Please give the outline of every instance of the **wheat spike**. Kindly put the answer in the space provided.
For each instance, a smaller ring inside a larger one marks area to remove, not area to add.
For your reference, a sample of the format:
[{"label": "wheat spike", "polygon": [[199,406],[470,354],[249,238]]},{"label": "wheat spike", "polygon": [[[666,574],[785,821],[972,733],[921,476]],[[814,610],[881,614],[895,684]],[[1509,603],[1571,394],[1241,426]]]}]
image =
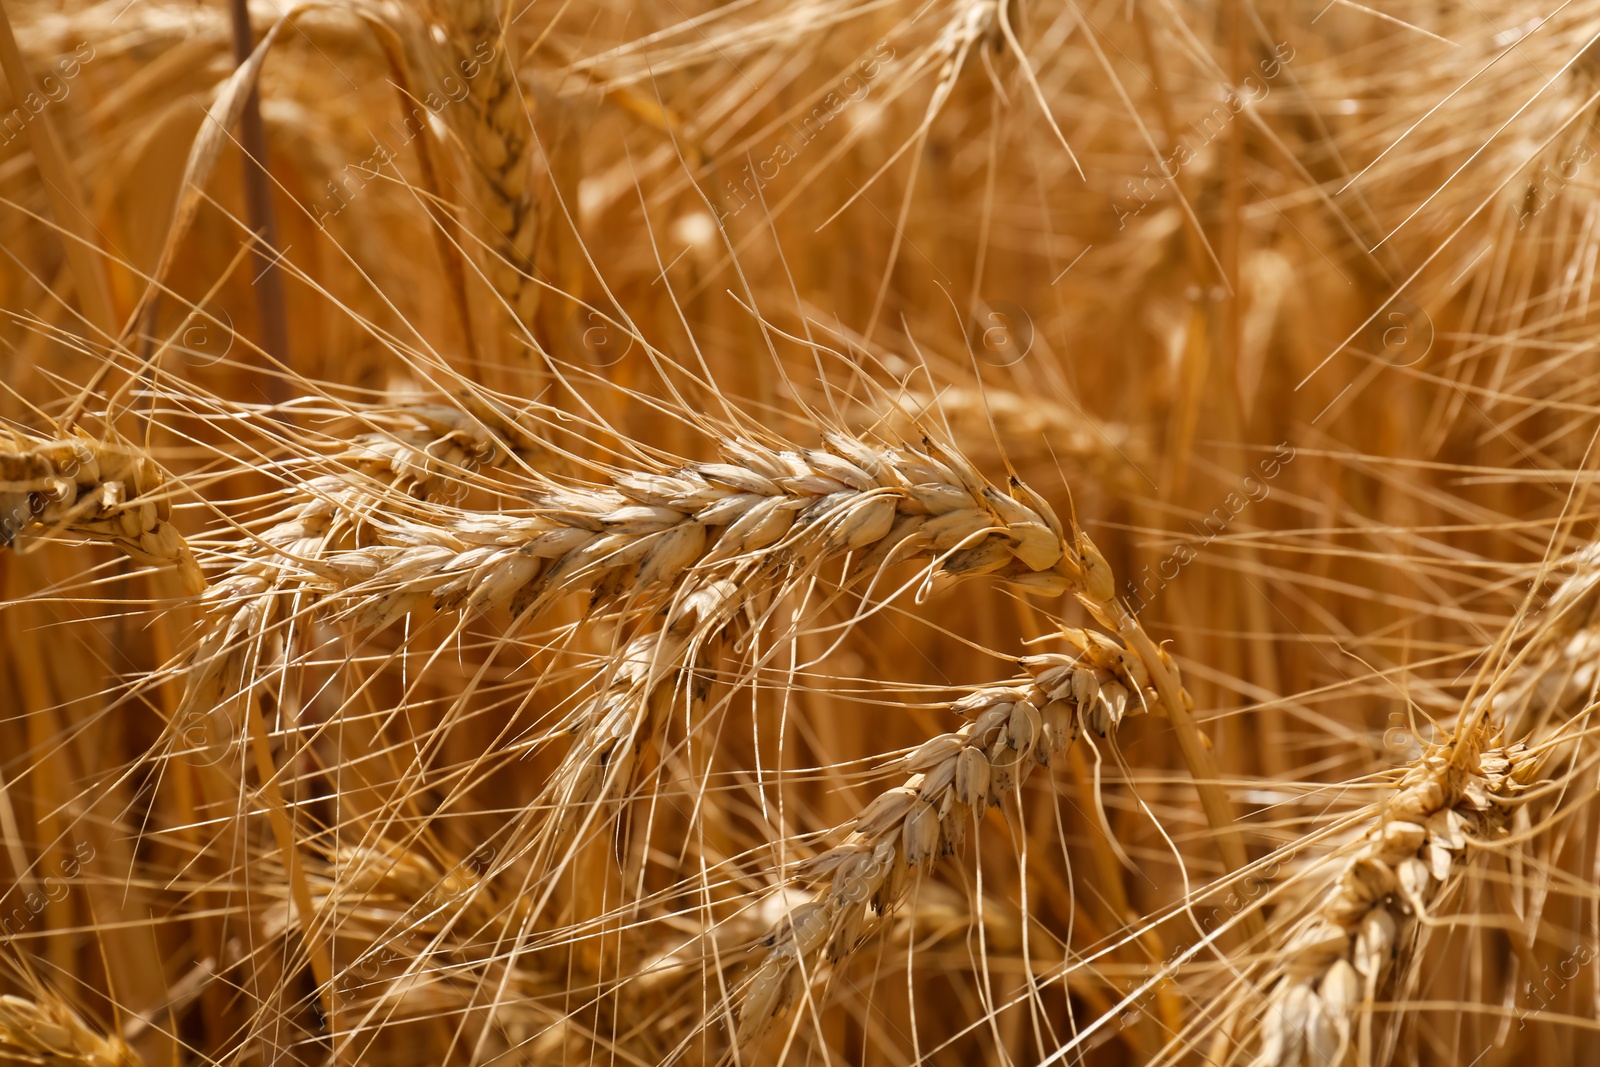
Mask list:
[{"label": "wheat spike", "polygon": [[[1019,485],[1009,497],[984,484],[956,453],[929,445],[942,459],[906,448],[875,451],[852,439],[834,437],[835,452],[778,453],[732,442],[726,452],[740,464],[705,464],[668,476],[619,478],[622,492],[634,500],[611,515],[637,515],[664,528],[653,533],[589,531],[608,551],[587,556],[603,564],[632,545],[635,559],[601,580],[634,597],[658,584],[673,592],[663,629],[634,638],[601,674],[602,687],[570,720],[574,742],[552,782],[547,802],[558,813],[545,846],[566,842],[599,803],[624,795],[633,785],[644,748],[659,736],[679,691],[686,692],[692,707],[703,707],[708,698],[707,671],[738,628],[759,625],[759,607],[830,558],[857,556],[845,580],[859,580],[890,564],[932,558],[931,568],[946,578],[982,574],[1050,592],[1079,587],[1081,570],[1053,513],[1043,501]],[[651,569],[654,552],[672,551],[670,565]],[[664,538],[654,549],[643,551],[650,536]]]},{"label": "wheat spike", "polygon": [[23,1062],[50,1067],[138,1067],[139,1062],[130,1049],[119,1038],[103,1036],[92,1028],[66,1004],[54,998],[32,999],[7,994],[0,996],[0,1048]]},{"label": "wheat spike", "polygon": [[1003,389],[950,387],[931,394],[911,390],[894,394],[886,402],[853,410],[853,424],[908,436],[917,426],[944,423],[963,454],[988,460],[991,453],[1001,453],[1019,467],[1058,462],[1117,487],[1132,486],[1137,478],[1132,469],[1148,455],[1148,444],[1135,436],[1127,426],[1100,421],[1089,411]]},{"label": "wheat spike", "polygon": [[1056,765],[1083,730],[1107,738],[1128,714],[1161,704],[1142,661],[1117,642],[1095,631],[1067,630],[1076,653],[1032,656],[1021,660],[1029,675],[1015,684],[980,688],[950,705],[949,710],[972,720],[960,729],[931,738],[899,763],[908,779],[874,799],[856,819],[847,840],[801,865],[795,880],[816,885],[811,901],[795,908],[767,938],[768,953],[744,987],[739,1008],[741,1045],[755,1040],[796,999],[808,978],[815,982],[825,960],[836,964],[859,941],[870,915],[892,911],[938,857],[953,854],[989,806],[1001,807],[1037,768]]},{"label": "wheat spike", "polygon": [[452,123],[465,148],[472,170],[478,198],[470,218],[489,251],[485,267],[490,282],[521,324],[530,324],[538,305],[539,291],[532,278],[539,223],[533,187],[531,126],[502,19],[502,5],[491,0],[465,0],[440,6],[446,32],[441,46],[451,77],[466,80],[466,95],[450,110]]},{"label": "wheat spike", "polygon": [[1576,551],[1566,563],[1571,572],[1556,585],[1534,620],[1535,629],[1529,636],[1514,677],[1492,700],[1493,712],[1513,736],[1546,732],[1539,723],[1561,723],[1595,700],[1600,662],[1600,543]]},{"label": "wheat spike", "polygon": [[1409,948],[1415,928],[1466,861],[1471,845],[1491,842],[1507,818],[1507,801],[1531,786],[1543,762],[1521,744],[1488,747],[1470,737],[1425,755],[1402,776],[1393,794],[1380,803],[1369,830],[1340,865],[1338,879],[1325,898],[1272,955],[1282,974],[1268,990],[1260,1017],[1260,1049],[1252,1067],[1324,1067],[1368,1061],[1373,1053],[1371,1035],[1356,1028],[1359,1015],[1379,999],[1396,959]]},{"label": "wheat spike", "polygon": [[359,626],[380,628],[418,609],[510,607],[516,612],[579,588],[591,588],[603,597],[648,597],[672,590],[684,576],[726,563],[748,573],[794,574],[848,552],[856,554],[858,574],[892,562],[934,553],[951,575],[994,573],[1057,595],[1069,590],[1077,573],[1055,518],[1024,502],[986,485],[949,450],[935,449],[954,465],[909,447],[877,448],[834,434],[832,451],[781,451],[738,441],[724,443],[728,462],[689,464],[675,470],[629,472],[616,476],[611,485],[553,487],[536,498],[531,516],[458,514],[453,525],[400,519],[375,530],[376,546],[328,554],[304,583],[321,589],[328,605],[352,611]]},{"label": "wheat spike", "polygon": [[[724,575],[780,588],[830,560],[850,553],[857,579],[904,560],[935,557],[938,570],[950,576],[989,574],[1055,596],[1080,585],[1081,568],[1049,506],[1021,485],[1009,496],[984,483],[960,457],[946,448],[875,447],[842,435],[829,435],[830,451],[782,451],[742,441],[725,442],[727,462],[687,464],[675,469],[618,474],[609,485],[549,486],[526,517],[456,511],[424,520],[374,516],[371,495],[329,474],[304,483],[311,500],[297,504],[259,538],[273,554],[258,555],[216,582],[206,601],[211,620],[196,647],[184,698],[184,717],[206,716],[248,686],[288,598],[316,599],[323,611],[342,613],[363,628],[380,629],[415,611],[509,609],[526,615],[578,588],[640,606],[688,589],[708,589]],[[397,473],[419,453],[401,441],[365,447],[358,453]],[[332,541],[351,532],[344,511],[365,524],[371,547],[337,549]]]},{"label": "wheat spike", "polygon": [[141,565],[171,570],[186,595],[203,591],[206,582],[192,551],[171,521],[172,503],[162,491],[166,481],[159,467],[146,453],[126,446],[79,437],[71,440],[37,441],[24,451],[0,452],[0,547],[9,547],[24,530],[36,527],[49,531],[57,530],[110,544]]}]

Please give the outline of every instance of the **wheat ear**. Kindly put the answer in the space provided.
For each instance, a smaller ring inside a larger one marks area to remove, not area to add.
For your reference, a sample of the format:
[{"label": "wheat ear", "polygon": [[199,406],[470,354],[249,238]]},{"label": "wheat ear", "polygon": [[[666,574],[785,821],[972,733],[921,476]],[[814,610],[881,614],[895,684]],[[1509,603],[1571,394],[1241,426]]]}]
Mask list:
[{"label": "wheat ear", "polygon": [[[421,986],[415,977],[428,970],[418,960],[440,965],[450,959],[452,968],[474,955],[464,944],[486,929],[498,933],[508,924],[514,927],[525,910],[518,901],[503,909],[496,901],[485,878],[489,860],[469,857],[442,869],[418,849],[380,838],[370,844],[340,847],[309,872],[310,895],[318,915],[328,914],[340,940],[355,940],[359,946],[353,955],[346,954],[332,979],[334,996],[343,1000],[389,990],[373,999],[406,999]],[[286,933],[294,923],[286,904],[273,915],[266,929],[271,936]],[[379,980],[378,968],[393,974],[402,962],[414,980],[399,987]],[[268,871],[278,868],[271,858],[262,861]],[[450,937],[457,926],[465,933]]]},{"label": "wheat ear", "polygon": [[249,688],[263,662],[275,662],[281,645],[276,628],[286,615],[283,599],[313,598],[285,567],[288,560],[315,561],[332,550],[353,522],[373,521],[399,504],[457,496],[472,474],[495,470],[536,450],[538,445],[508,417],[478,402],[464,409],[442,404],[422,404],[365,415],[382,430],[357,435],[332,456],[341,473],[314,476],[294,486],[297,500],[274,517],[273,524],[257,538],[257,551],[212,584],[201,601],[206,618],[185,670],[185,686],[176,718],[195,734],[232,735],[225,722],[215,731],[193,730],[225,712],[230,702]]},{"label": "wheat ear", "polygon": [[[331,474],[307,481],[301,490],[311,499],[296,504],[259,538],[263,550],[217,582],[208,599],[210,617],[189,668],[183,711],[190,718],[208,713],[254,679],[253,649],[269,639],[285,595],[319,599],[322,610],[341,611],[360,628],[381,628],[413,612],[508,607],[523,616],[578,588],[644,605],[726,575],[762,577],[763,585],[779,587],[831,559],[853,553],[857,577],[899,560],[938,556],[938,569],[949,575],[992,573],[1031,589],[1055,596],[1083,585],[1081,567],[1049,505],[1019,483],[1009,496],[986,484],[961,457],[941,446],[891,448],[832,433],[828,450],[784,451],[741,441],[724,442],[725,462],[686,464],[677,469],[620,473],[607,485],[550,486],[537,496],[530,517],[443,509],[418,519],[373,515],[372,496]],[[346,509],[377,545],[338,549]],[[364,447],[361,452],[392,470],[405,455]]]},{"label": "wheat ear", "polygon": [[754,572],[796,573],[822,560],[856,552],[860,571],[931,552],[942,557],[941,569],[952,574],[999,573],[1057,596],[1072,587],[1077,573],[1058,522],[1038,496],[1021,487],[1010,497],[989,485],[948,449],[878,448],[842,435],[829,435],[830,450],[782,451],[742,441],[723,442],[727,462],[687,464],[676,470],[619,473],[609,485],[554,487],[534,498],[533,516],[457,514],[453,525],[400,519],[374,531],[375,546],[330,554],[306,582],[320,587],[330,604],[351,608],[358,626],[380,628],[420,608],[511,606],[514,612],[581,588],[634,598],[671,592],[687,572],[729,562]]},{"label": "wheat ear", "polygon": [[66,1004],[52,998],[33,1000],[13,995],[0,995],[0,1053],[8,1053],[21,1061],[51,1067],[138,1067],[139,1061],[120,1038],[103,1036],[88,1025]]},{"label": "wheat ear", "polygon": [[[651,568],[651,553],[613,574],[631,596],[684,570],[670,602],[662,629],[634,638],[602,676],[601,688],[573,717],[574,743],[552,783],[555,841],[563,841],[596,804],[619,797],[631,788],[641,752],[659,735],[678,691],[687,691],[692,704],[703,705],[708,697],[707,671],[743,616],[753,616],[755,594],[770,604],[793,581],[835,557],[855,556],[844,581],[857,581],[888,565],[932,557],[931,571],[953,578],[982,573],[1052,592],[1082,586],[1082,573],[1058,520],[1045,502],[1018,484],[1010,497],[985,484],[955,453],[930,445],[943,459],[907,450],[874,452],[859,442],[834,438],[839,453],[762,453],[745,444],[727,450],[744,465],[708,464],[670,476],[624,479],[624,490],[642,498],[614,515],[646,510],[674,536],[652,550],[677,552],[669,568]],[[627,531],[594,542],[596,552],[570,573],[582,576],[589,560],[615,558],[619,541],[642,550],[650,533]],[[705,530],[714,522],[722,531],[713,538]]]},{"label": "wheat ear", "polygon": [[802,864],[794,880],[815,885],[811,901],[798,907],[765,939],[770,951],[743,987],[738,1011],[740,1044],[756,1040],[821,972],[824,961],[836,963],[859,942],[870,915],[891,912],[938,857],[953,854],[989,806],[1001,806],[1037,768],[1057,765],[1083,729],[1105,738],[1126,715],[1160,701],[1141,662],[1112,640],[1092,631],[1068,631],[1078,653],[1033,656],[1021,660],[1029,675],[1019,683],[981,688],[948,706],[950,711],[972,720],[958,730],[933,737],[898,764],[909,776],[904,783],[880,794],[860,813],[845,841]]},{"label": "wheat ear", "polygon": [[1546,732],[1541,724],[1564,722],[1594,700],[1600,683],[1600,544],[1591,544],[1573,554],[1567,562],[1572,571],[1555,586],[1535,620],[1536,628],[1520,653],[1511,683],[1492,698],[1492,710],[1512,737]]},{"label": "wheat ear", "polygon": [[1282,972],[1267,993],[1265,1010],[1260,1012],[1260,1048],[1252,1067],[1338,1067],[1349,1062],[1374,1062],[1370,1030],[1356,1027],[1358,1015],[1377,1001],[1398,955],[1408,947],[1418,926],[1467,858],[1470,846],[1491,841],[1507,820],[1506,802],[1533,783],[1542,763],[1523,744],[1487,748],[1470,736],[1425,755],[1404,774],[1394,793],[1378,806],[1370,829],[1354,847],[1326,898],[1303,920],[1273,957]]},{"label": "wheat ear", "polygon": [[0,452],[0,547],[9,547],[23,530],[33,527],[64,532],[111,544],[139,564],[171,570],[187,596],[205,589],[205,579],[192,552],[171,521],[171,500],[162,492],[166,481],[158,465],[146,453],[126,446],[80,437],[68,440],[39,441],[22,451]]},{"label": "wheat ear", "polygon": [[1136,438],[1125,425],[1101,422],[1091,412],[1029,395],[991,387],[980,389],[953,386],[930,393],[909,391],[896,393],[875,404],[864,403],[851,413],[853,425],[904,434],[919,425],[944,424],[965,454],[982,459],[1004,455],[1019,468],[1040,463],[1059,463],[1113,485],[1133,485],[1135,463],[1148,453],[1148,444]]},{"label": "wheat ear", "polygon": [[538,216],[532,178],[532,134],[527,108],[501,21],[502,5],[491,0],[463,0],[441,5],[449,32],[442,47],[454,78],[468,75],[466,95],[449,110],[470,162],[478,198],[472,218],[489,252],[485,271],[493,287],[522,325],[532,324],[540,293],[532,279],[534,253],[538,235]]}]

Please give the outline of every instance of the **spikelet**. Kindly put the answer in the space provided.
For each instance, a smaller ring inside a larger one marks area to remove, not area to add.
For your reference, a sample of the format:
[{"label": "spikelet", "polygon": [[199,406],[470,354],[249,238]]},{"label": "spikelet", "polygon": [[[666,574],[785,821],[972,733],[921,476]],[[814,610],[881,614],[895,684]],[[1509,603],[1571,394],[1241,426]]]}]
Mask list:
[{"label": "spikelet", "polygon": [[418,500],[459,501],[466,493],[471,476],[496,471],[515,459],[526,459],[537,447],[509,418],[478,401],[458,407],[441,403],[417,403],[386,413],[376,413],[374,420],[383,426],[382,431],[357,435],[331,458],[383,484]]}]

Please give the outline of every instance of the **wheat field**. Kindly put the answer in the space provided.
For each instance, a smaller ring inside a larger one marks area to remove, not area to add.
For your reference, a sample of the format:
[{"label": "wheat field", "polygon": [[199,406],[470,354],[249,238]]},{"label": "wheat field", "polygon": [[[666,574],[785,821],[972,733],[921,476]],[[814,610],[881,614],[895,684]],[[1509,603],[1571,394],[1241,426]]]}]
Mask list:
[{"label": "wheat field", "polygon": [[1206,1065],[1220,1067],[1587,1065],[1600,1053],[1600,631],[1600,300],[1600,11],[1584,3],[1355,0],[667,0],[0,0],[0,1062],[46,1065]]}]

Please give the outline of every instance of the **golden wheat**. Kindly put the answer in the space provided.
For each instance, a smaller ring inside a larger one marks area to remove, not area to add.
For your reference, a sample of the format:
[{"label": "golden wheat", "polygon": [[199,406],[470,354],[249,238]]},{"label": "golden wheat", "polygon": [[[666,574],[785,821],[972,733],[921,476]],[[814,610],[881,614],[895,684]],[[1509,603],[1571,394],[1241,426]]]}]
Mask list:
[{"label": "golden wheat", "polygon": [[76,1065],[83,1067],[134,1067],[139,1063],[125,1043],[114,1037],[109,1038],[92,1029],[69,1007],[56,999],[32,1000],[8,994],[0,997],[0,1046],[23,1061],[53,1067]]},{"label": "golden wheat", "polygon": [[[568,5],[346,0],[247,11],[256,54],[236,65],[222,0],[0,0],[0,422],[0,1059],[37,1063],[855,1063],[1578,1064],[1594,1060],[1597,681],[1594,321],[1600,209],[1592,181],[1600,19],[1584,5],[1067,4],[997,0]],[[285,307],[264,311],[236,127],[256,97],[265,134]]]},{"label": "golden wheat", "polygon": [[1403,959],[1418,926],[1429,919],[1435,902],[1468,858],[1469,848],[1492,843],[1505,825],[1509,802],[1534,784],[1542,762],[1521,745],[1502,747],[1468,736],[1412,766],[1380,806],[1362,843],[1340,862],[1337,880],[1313,912],[1294,925],[1287,940],[1273,951],[1275,969],[1281,974],[1267,990],[1265,1003],[1250,1013],[1260,1018],[1258,1054],[1252,1063],[1265,1067],[1371,1062],[1387,1057],[1393,1044],[1372,1033],[1373,1006],[1382,1000],[1398,954]]},{"label": "golden wheat", "polygon": [[205,589],[205,581],[195,557],[172,521],[172,499],[161,470],[150,456],[131,447],[83,438],[32,443],[25,451],[0,452],[0,546],[10,546],[22,532],[42,527],[46,532],[63,532],[114,545],[138,564],[171,570],[183,594],[193,594]]}]

